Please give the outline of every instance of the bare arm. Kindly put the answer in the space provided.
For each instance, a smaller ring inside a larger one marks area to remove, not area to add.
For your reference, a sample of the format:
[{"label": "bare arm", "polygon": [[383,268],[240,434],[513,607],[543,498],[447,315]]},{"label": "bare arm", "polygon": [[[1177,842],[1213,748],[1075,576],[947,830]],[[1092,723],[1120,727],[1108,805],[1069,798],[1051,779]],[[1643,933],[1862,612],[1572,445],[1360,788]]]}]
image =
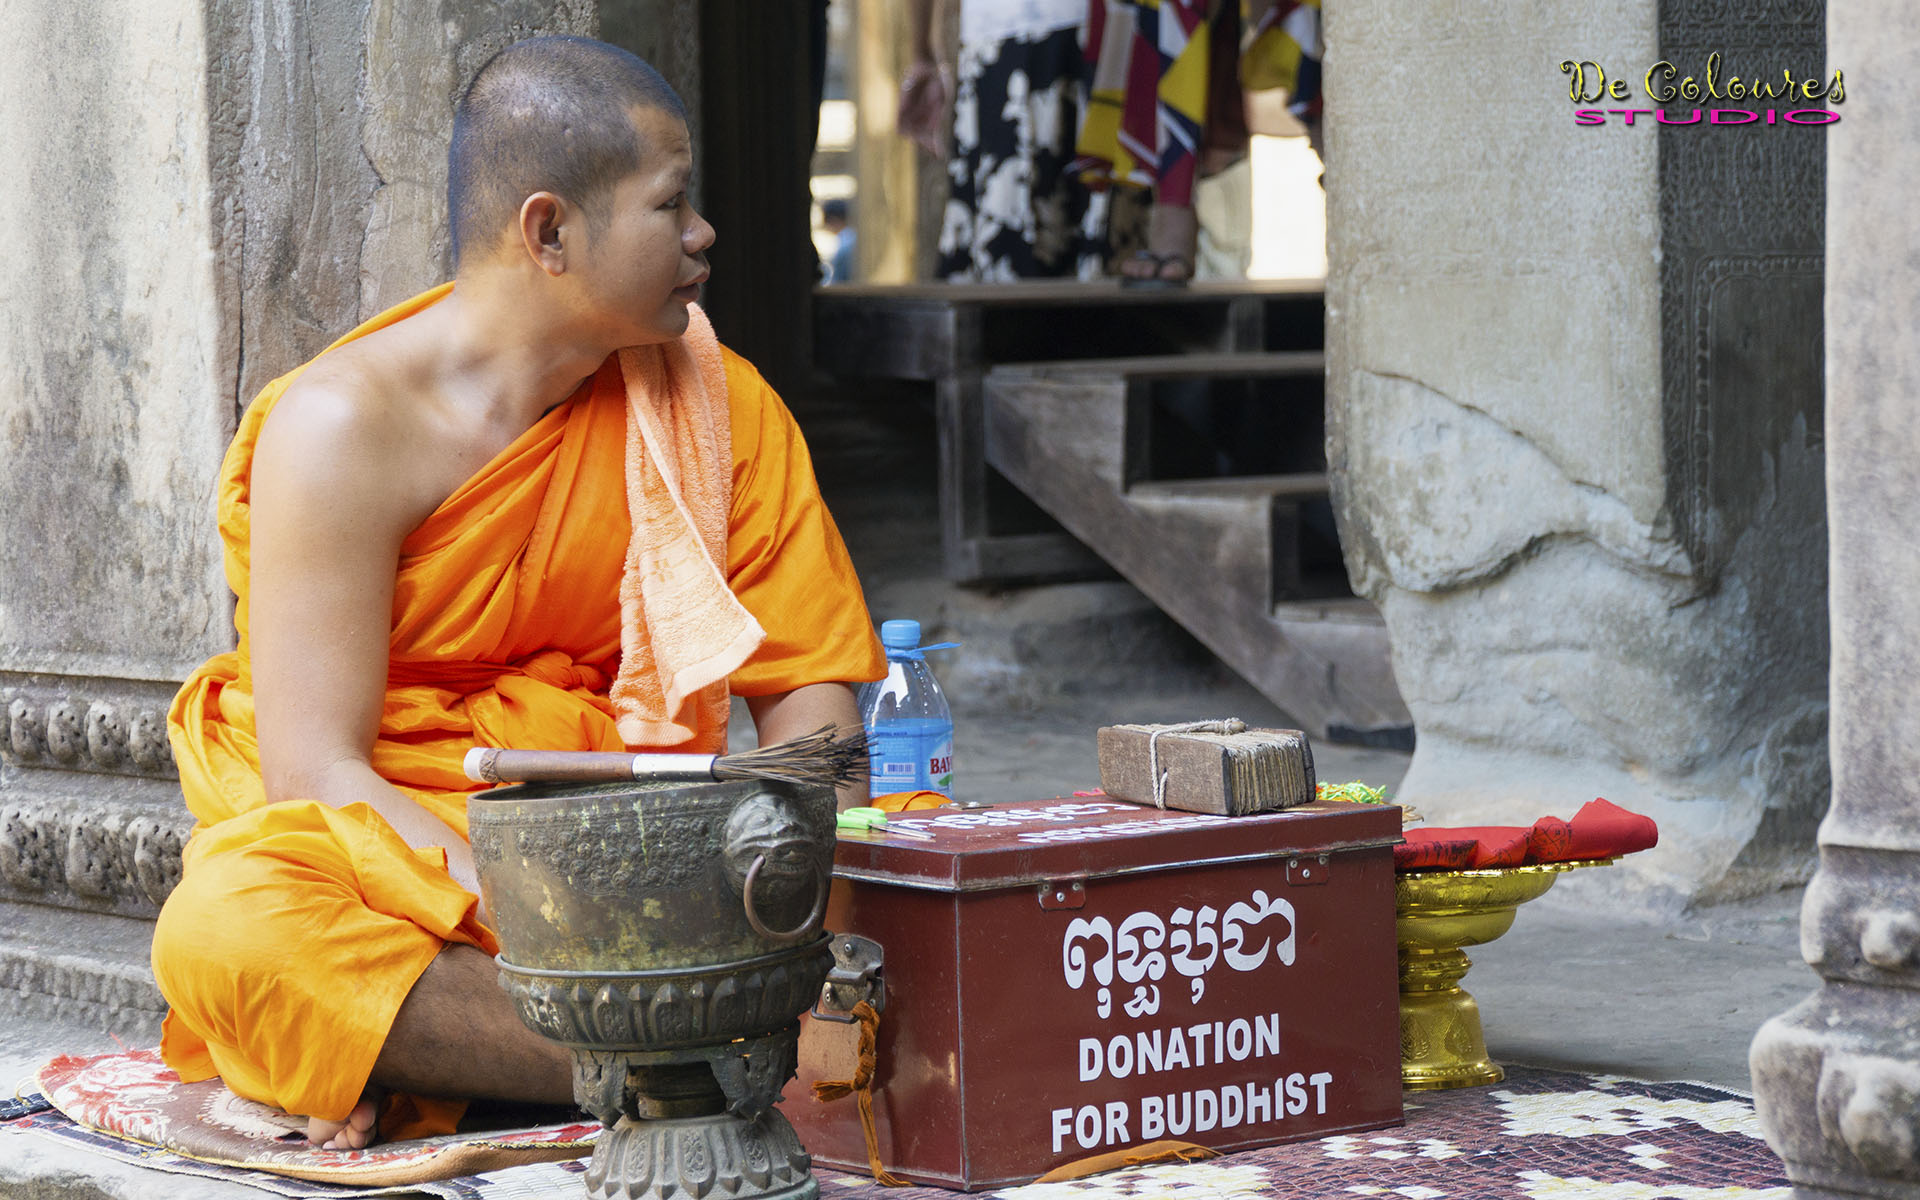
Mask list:
[{"label": "bare arm", "polygon": [[257,733],[265,790],[270,803],[309,798],[340,808],[362,802],[380,814],[411,847],[443,846],[453,879],[477,893],[470,848],[455,831],[375,773],[369,760],[378,731],[387,679],[391,612],[400,544],[433,503],[406,484],[407,437],[356,406],[352,399],[316,388],[286,395],[262,431],[252,467],[250,618]]},{"label": "bare arm", "polygon": [[[746,702],[755,724],[761,746],[771,745],[805,735],[831,723],[844,734],[859,729],[861,724],[851,685],[844,683],[822,683],[809,685],[787,692],[747,698]],[[843,809],[865,804],[869,798],[865,777],[839,787],[838,808]]]},{"label": "bare arm", "polygon": [[911,51],[915,61],[930,63],[935,61],[932,32],[936,17],[937,0],[911,0],[909,18]]},{"label": "bare arm", "polygon": [[902,81],[902,90],[896,117],[897,131],[935,157],[943,157],[944,120],[946,115],[950,89],[945,72],[938,63],[933,44],[933,29],[936,19],[944,19],[944,13],[937,13],[937,0],[914,0],[909,14],[911,58]]}]

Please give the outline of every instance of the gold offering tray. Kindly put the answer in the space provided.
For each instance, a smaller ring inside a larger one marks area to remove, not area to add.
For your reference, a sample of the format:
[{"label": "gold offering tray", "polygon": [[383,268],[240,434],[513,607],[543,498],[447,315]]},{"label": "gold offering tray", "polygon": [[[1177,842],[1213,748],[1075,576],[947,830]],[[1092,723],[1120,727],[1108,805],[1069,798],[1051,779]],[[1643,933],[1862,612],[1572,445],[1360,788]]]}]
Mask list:
[{"label": "gold offering tray", "polygon": [[1462,947],[1492,942],[1511,928],[1519,905],[1547,893],[1560,874],[1579,868],[1610,865],[1618,858],[1479,869],[1411,871],[1396,874],[1396,889],[1403,1086],[1410,1090],[1432,1090],[1494,1083],[1504,1078],[1504,1070],[1488,1058],[1477,1001],[1458,985],[1472,964]]}]

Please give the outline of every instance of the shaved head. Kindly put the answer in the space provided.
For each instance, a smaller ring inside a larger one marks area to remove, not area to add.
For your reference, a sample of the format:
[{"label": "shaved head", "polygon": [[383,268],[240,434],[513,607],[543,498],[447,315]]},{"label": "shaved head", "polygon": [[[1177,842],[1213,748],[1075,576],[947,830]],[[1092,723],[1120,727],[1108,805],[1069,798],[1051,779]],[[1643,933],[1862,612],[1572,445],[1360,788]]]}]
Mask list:
[{"label": "shaved head", "polygon": [[633,109],[662,109],[684,122],[685,106],[659,73],[638,57],[613,45],[581,37],[556,36],[528,39],[506,47],[482,65],[456,107],[449,155],[448,204],[456,265],[467,248],[488,246],[504,229],[516,223],[525,198],[541,190],[554,193],[579,206],[592,219],[602,218],[611,187],[640,167],[645,150],[633,122]]}]

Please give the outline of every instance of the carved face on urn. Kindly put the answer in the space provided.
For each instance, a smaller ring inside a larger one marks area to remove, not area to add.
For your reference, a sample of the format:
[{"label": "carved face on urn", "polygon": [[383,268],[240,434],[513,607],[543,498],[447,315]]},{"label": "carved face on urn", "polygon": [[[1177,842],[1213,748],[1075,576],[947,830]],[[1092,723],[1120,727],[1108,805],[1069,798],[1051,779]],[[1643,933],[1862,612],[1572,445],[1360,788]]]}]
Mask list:
[{"label": "carved face on urn", "polygon": [[724,832],[723,865],[730,883],[741,889],[756,860],[762,860],[756,879],[756,891],[771,902],[780,903],[806,896],[810,899],[819,882],[820,850],[797,808],[771,793],[760,792],[737,805],[730,814]]}]

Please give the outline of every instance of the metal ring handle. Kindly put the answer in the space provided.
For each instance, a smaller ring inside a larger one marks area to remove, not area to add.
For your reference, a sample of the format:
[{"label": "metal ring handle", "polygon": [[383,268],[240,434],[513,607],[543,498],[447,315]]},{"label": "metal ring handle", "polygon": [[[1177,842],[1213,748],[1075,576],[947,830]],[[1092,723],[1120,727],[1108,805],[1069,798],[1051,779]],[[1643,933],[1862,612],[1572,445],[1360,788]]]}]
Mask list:
[{"label": "metal ring handle", "polygon": [[830,889],[830,875],[820,876],[816,900],[810,913],[800,924],[790,930],[782,932],[768,928],[757,914],[754,898],[754,887],[759,873],[767,858],[766,853],[757,854],[747,872],[742,890],[743,908],[748,923],[756,934],[776,943],[789,944],[798,941],[823,917]]}]

